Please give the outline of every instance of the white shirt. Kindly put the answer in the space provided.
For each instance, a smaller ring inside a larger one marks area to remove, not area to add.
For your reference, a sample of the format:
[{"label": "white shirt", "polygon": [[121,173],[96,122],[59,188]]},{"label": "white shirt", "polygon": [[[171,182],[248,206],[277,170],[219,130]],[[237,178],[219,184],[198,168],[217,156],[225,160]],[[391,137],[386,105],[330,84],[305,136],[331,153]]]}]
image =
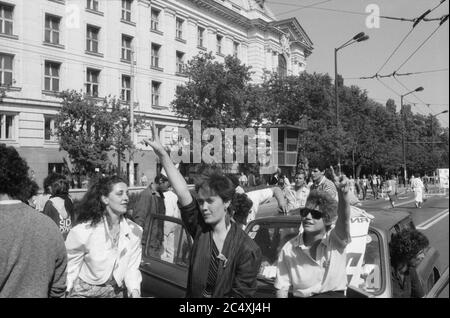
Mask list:
[{"label": "white shirt", "polygon": [[283,191],[286,199],[287,201],[287,206],[288,210],[296,209],[305,207],[306,201],[310,191],[308,187],[305,185],[296,190],[294,189],[286,189]]},{"label": "white shirt", "polygon": [[273,196],[273,189],[271,188],[265,188],[267,189],[263,189],[247,192],[246,194],[248,197],[253,203],[252,207],[247,218],[247,224],[255,219],[257,211],[258,211],[259,207],[259,205],[266,201],[271,199]]},{"label": "white shirt", "polygon": [[316,250],[316,260],[311,257],[309,248],[304,245],[302,233],[285,244],[281,251],[278,259],[276,281],[274,287],[280,290],[288,290],[292,285],[294,297],[308,297],[312,295],[329,291],[338,291],[345,290],[347,286],[346,263],[346,254],[345,250],[347,243],[338,237],[334,229],[326,233]]},{"label": "white shirt", "polygon": [[140,290],[140,286],[142,278],[139,267],[141,261],[142,247],[141,249],[142,228],[130,220],[124,218],[119,222],[120,232],[118,247],[114,249],[112,239],[107,224],[106,218],[104,217],[101,221],[93,227],[87,222],[79,224],[72,228],[68,235],[65,243],[68,256],[67,275],[67,291],[71,290],[75,281],[78,277],[87,283],[95,285],[100,285],[109,280],[111,273],[119,286],[125,285],[130,293],[134,289]]}]

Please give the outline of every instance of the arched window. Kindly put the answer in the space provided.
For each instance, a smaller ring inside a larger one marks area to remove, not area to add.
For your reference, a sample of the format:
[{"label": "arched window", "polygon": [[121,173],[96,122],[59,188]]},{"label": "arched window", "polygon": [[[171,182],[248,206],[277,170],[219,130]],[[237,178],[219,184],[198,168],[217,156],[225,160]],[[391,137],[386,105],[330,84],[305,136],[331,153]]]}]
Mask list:
[{"label": "arched window", "polygon": [[287,64],[286,60],[283,55],[280,54],[278,57],[278,73],[280,77],[284,77],[287,76]]}]

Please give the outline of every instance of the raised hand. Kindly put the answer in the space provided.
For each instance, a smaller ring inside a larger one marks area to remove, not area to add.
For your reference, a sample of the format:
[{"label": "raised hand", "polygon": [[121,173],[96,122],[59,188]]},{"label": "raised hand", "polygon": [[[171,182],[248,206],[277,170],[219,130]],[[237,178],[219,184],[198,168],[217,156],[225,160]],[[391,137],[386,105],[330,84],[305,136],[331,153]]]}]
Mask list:
[{"label": "raised hand", "polygon": [[350,189],[350,183],[348,178],[344,175],[336,176],[334,169],[331,165],[330,167],[333,180],[338,190],[342,192],[344,194],[348,193]]},{"label": "raised hand", "polygon": [[161,155],[162,154],[166,151],[160,141],[154,121],[151,121],[151,124],[150,124],[152,136],[149,138],[144,139],[140,142],[142,143],[146,146],[151,146],[157,155]]}]

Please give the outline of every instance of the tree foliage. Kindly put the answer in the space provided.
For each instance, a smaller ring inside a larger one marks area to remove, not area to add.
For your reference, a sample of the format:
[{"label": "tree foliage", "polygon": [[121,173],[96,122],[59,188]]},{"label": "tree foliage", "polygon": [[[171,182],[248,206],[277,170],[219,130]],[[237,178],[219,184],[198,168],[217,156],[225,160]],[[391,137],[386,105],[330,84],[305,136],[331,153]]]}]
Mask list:
[{"label": "tree foliage", "polygon": [[[92,98],[83,94],[73,90],[61,92],[62,106],[59,113],[56,118],[55,123],[56,134],[59,140],[60,148],[68,152],[75,169],[74,172],[84,174],[92,174],[96,168],[105,169],[110,163],[108,155],[110,151],[115,150],[119,155],[120,159],[124,159],[124,151],[133,149],[130,136],[130,121],[129,106],[114,98],[106,97],[102,100]],[[135,120],[135,127],[139,130],[142,126],[142,121],[138,116]]]}]

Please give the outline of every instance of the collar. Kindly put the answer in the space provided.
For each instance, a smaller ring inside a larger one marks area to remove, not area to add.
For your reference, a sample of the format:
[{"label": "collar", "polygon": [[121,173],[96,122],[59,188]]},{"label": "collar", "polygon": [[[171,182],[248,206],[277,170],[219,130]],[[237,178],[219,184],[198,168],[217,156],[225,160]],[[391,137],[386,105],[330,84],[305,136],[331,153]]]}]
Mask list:
[{"label": "collar", "polygon": [[[130,238],[129,234],[131,233],[131,229],[126,218],[124,216],[119,220],[120,235],[125,237]],[[106,216],[103,216],[103,221],[105,228],[105,230],[108,236],[111,237],[111,236],[106,218]]]},{"label": "collar", "polygon": [[[300,232],[294,239],[293,242],[293,246],[296,247],[301,248],[301,246],[305,246],[303,236],[304,232]],[[321,240],[321,242],[320,244],[327,246],[329,232],[330,231],[326,232],[324,236]]]}]

